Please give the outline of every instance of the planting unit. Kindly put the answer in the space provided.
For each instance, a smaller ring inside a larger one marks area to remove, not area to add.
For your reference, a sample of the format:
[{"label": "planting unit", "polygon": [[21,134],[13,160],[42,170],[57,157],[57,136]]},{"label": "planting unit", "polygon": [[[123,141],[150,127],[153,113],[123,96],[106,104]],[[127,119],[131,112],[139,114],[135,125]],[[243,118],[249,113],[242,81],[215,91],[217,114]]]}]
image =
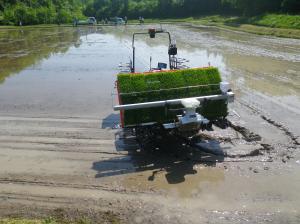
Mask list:
[{"label": "planting unit", "polygon": [[[178,65],[177,52],[177,46],[172,42],[170,34],[167,31],[150,29],[148,33],[135,33],[133,36],[132,48],[133,46],[133,59],[130,63],[130,69],[131,73],[119,74],[116,81],[117,85],[119,104],[113,108],[120,112],[122,127],[131,130],[134,135],[138,138],[139,142],[145,142],[150,138],[151,140],[156,139],[160,135],[171,134],[190,139],[202,129],[211,127],[212,122],[219,120],[224,120],[228,114],[228,102],[234,101],[234,94],[230,89],[228,83],[222,81],[220,74],[217,68],[213,67],[186,69],[180,69]],[[136,35],[149,34],[152,39],[159,33],[167,33],[169,36],[169,66],[170,70],[163,70],[168,66],[163,63],[158,63],[158,68],[151,68],[149,72],[141,73],[135,73],[135,50],[134,41]]]},{"label": "planting unit", "polygon": [[[208,68],[190,69],[167,71],[151,73],[127,74],[119,74],[117,79],[119,94],[120,104],[133,104],[167,100],[179,99],[203,96],[217,95],[222,93],[220,89],[221,78],[217,68],[209,67]],[[136,109],[121,111],[123,113],[122,120],[123,127],[126,127],[138,125],[145,123],[168,123],[174,121],[179,112],[178,109],[183,105],[166,105],[147,108]],[[227,117],[227,102],[224,98],[220,100],[210,101],[209,100],[203,101],[202,105],[196,109],[200,114],[211,121]]]}]

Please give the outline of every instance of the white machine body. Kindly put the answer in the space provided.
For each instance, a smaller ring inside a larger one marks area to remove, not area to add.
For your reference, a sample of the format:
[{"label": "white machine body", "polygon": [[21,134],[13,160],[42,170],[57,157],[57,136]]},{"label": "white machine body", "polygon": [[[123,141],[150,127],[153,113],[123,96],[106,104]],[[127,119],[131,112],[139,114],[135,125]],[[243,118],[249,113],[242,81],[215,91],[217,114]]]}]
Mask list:
[{"label": "white machine body", "polygon": [[185,125],[193,123],[202,123],[204,124],[209,122],[209,121],[199,114],[196,111],[197,108],[200,107],[200,101],[199,101],[195,98],[190,98],[186,99],[182,99],[181,103],[185,108],[184,115],[182,115],[178,116],[178,118],[180,125]]},{"label": "white machine body", "polygon": [[163,124],[166,129],[176,128],[174,127],[178,128],[183,131],[188,130],[197,130],[203,125],[209,124],[209,120],[203,117],[203,116],[196,112],[196,108],[200,107],[200,101],[195,98],[186,98],[188,99],[183,99],[181,100],[181,104],[185,107],[183,115],[177,115],[178,121],[177,123]]}]

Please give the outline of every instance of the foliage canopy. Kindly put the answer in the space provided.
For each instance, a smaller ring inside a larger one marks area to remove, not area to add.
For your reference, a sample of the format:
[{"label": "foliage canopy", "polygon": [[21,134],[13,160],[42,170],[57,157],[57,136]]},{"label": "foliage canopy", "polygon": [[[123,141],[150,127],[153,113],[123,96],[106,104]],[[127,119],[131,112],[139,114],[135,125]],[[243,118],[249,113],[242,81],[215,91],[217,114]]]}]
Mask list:
[{"label": "foliage canopy", "polygon": [[0,0],[0,14],[3,13],[3,19],[2,23],[9,24],[13,24],[18,25],[21,21],[23,25],[42,24],[60,23],[64,23],[71,22],[75,18],[79,18],[83,17],[82,11],[83,11],[85,4],[88,4],[88,1],[78,0],[25,0],[21,1],[15,0]]},{"label": "foliage canopy", "polygon": [[75,18],[79,19],[84,16],[95,16],[99,20],[106,18],[117,16],[126,16],[133,19],[140,16],[156,18],[184,17],[217,14],[233,14],[249,16],[257,15],[267,13],[291,13],[300,14],[300,0],[0,0],[0,23],[11,24],[19,24],[20,20],[24,25],[31,24],[54,23],[65,23],[70,22]]}]

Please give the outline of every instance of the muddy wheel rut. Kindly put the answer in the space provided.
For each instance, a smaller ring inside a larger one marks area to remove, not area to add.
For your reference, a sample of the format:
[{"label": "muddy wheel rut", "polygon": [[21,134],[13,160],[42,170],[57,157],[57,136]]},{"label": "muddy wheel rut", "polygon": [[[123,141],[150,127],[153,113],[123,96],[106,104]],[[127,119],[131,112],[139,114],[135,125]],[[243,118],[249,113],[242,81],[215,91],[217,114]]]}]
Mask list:
[{"label": "muddy wheel rut", "polygon": [[[34,157],[41,157],[40,153],[50,153],[48,159],[52,157],[59,159],[65,158],[67,160],[79,160],[88,162],[93,161],[94,155],[99,159],[107,159],[112,158],[115,156],[126,156],[132,154],[132,152],[126,152],[122,151],[116,152],[114,139],[116,132],[109,129],[99,132],[99,124],[97,120],[93,120],[94,124],[89,120],[78,119],[78,121],[73,118],[69,119],[61,118],[33,118],[11,117],[1,117],[0,122],[4,122],[6,126],[2,126],[1,132],[8,124],[13,126],[12,130],[19,130],[20,136],[2,134],[0,133],[0,147],[4,150],[20,152],[25,151],[30,158],[32,154],[34,164]],[[246,142],[253,143],[254,149],[244,154],[232,154],[228,153],[224,156],[230,158],[239,158],[244,159],[248,157],[260,156],[269,153],[273,150],[274,147],[261,141],[261,136],[252,132],[246,128],[229,121],[229,127],[240,134]],[[90,126],[89,129],[76,128],[75,132],[88,132],[85,134],[97,134],[98,138],[66,137],[60,132],[56,132],[55,126],[59,121],[64,125],[69,125],[66,127],[60,127],[61,130],[65,128],[66,132],[72,128],[73,124],[83,126]],[[233,145],[241,140],[240,138],[219,136],[215,137],[209,137],[210,133],[202,135],[203,139],[218,140],[220,143],[225,142]],[[28,131],[28,126],[29,127],[44,136],[36,136]],[[45,122],[51,127],[52,133],[47,137],[48,131]],[[79,158],[71,158],[74,156],[80,156],[80,154],[87,154],[87,158],[86,156]],[[109,135],[111,139],[103,138],[103,132],[106,131],[105,135]],[[103,162],[114,163],[121,163],[124,161],[108,161]],[[39,128],[39,122],[45,123],[42,129]],[[19,153],[17,154],[12,153],[11,157],[15,156],[18,157]],[[201,159],[198,161],[207,161],[209,160]],[[131,162],[130,160],[126,160],[125,163]],[[261,146],[257,149],[255,145]],[[109,156],[102,157],[101,154]],[[50,122],[56,122],[54,124]]]},{"label": "muddy wheel rut", "polygon": [[270,124],[276,127],[285,133],[285,135],[287,135],[292,141],[295,146],[295,147],[300,145],[300,142],[298,140],[299,136],[294,136],[296,135],[291,132],[291,130],[290,132],[288,128],[283,126],[283,125],[278,123],[270,118],[267,117],[263,115],[261,115],[261,118],[266,121]]},{"label": "muddy wheel rut", "polygon": [[[267,113],[260,109],[257,108],[259,107],[252,104],[253,105],[251,105],[243,100],[237,100],[239,104],[240,104],[249,109],[258,117],[259,117],[266,122],[274,127],[279,130],[291,140],[291,144],[294,145],[295,148],[300,145],[299,138],[299,136],[298,136],[291,131],[290,132],[289,128],[277,121],[266,115]],[[246,135],[243,137],[247,138],[252,136],[246,136],[252,133],[247,131],[243,133]],[[242,129],[243,129],[243,127],[239,127]]]},{"label": "muddy wheel rut", "polygon": [[[109,129],[100,129],[99,120],[95,119],[67,118],[42,118],[10,117],[0,116],[0,122],[1,126],[0,131],[0,140],[2,167],[2,173],[0,177],[0,182],[4,184],[15,183],[46,186],[60,186],[78,188],[109,190],[109,187],[99,184],[93,184],[96,174],[92,167],[95,159],[102,161],[103,166],[112,166],[112,170],[124,164],[123,173],[136,168],[131,165],[132,160],[131,156],[142,159],[145,155],[128,151],[120,150],[116,151],[116,130]],[[277,157],[273,146],[262,141],[262,137],[243,126],[228,120],[229,128],[240,136],[219,134],[213,135],[219,131],[204,133],[199,137],[205,140],[212,140],[237,147],[244,144],[248,145],[249,150],[243,153],[237,152],[226,152],[223,159],[211,157],[187,158],[186,162],[212,163],[225,161],[226,163],[251,162],[272,162],[274,157]],[[23,179],[10,179],[3,176],[33,172],[32,177],[38,178],[44,175],[48,176],[53,174],[62,176],[71,174],[75,171],[76,175],[83,176],[87,176],[90,181],[87,185],[74,183],[66,184],[54,178],[52,183],[41,181],[34,181]],[[91,134],[94,138],[86,138],[82,137],[82,131],[87,136]],[[276,125],[283,130],[286,135],[290,134],[282,126]],[[69,131],[73,132],[78,136],[67,136]],[[56,130],[55,126],[59,126],[58,131]],[[13,133],[18,129],[18,134]],[[78,162],[77,166],[72,162]],[[297,140],[293,143],[297,144]],[[275,123],[268,119],[273,124]],[[294,137],[291,133],[291,138]]]},{"label": "muddy wheel rut", "polygon": [[[129,192],[124,189],[112,189],[111,187],[107,186],[96,185],[90,184],[79,184],[73,183],[53,182],[49,182],[37,181],[22,179],[2,178],[0,178],[0,183],[3,184],[12,184],[34,186],[53,187],[63,188],[78,189],[82,189],[89,190],[87,189],[94,190],[100,190],[108,192],[129,193]],[[138,191],[131,191],[136,193]]]}]

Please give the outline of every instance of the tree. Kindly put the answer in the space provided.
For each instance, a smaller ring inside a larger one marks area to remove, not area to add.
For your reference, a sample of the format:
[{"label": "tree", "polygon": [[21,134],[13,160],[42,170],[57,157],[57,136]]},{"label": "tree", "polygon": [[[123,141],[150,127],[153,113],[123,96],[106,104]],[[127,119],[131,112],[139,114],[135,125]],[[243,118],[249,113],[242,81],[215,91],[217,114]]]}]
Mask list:
[{"label": "tree", "polygon": [[275,12],[300,13],[300,0],[0,0],[0,15],[3,11],[3,16],[5,23],[16,23],[20,20],[24,21],[24,24],[48,23],[59,22],[61,23],[70,22],[75,18],[80,18],[84,16],[96,16],[97,20],[117,16],[126,16],[130,18],[137,18],[138,16],[158,18],[195,16],[215,14],[225,14],[231,13],[248,16],[258,15],[270,12]]},{"label": "tree", "polygon": [[283,0],[281,4],[282,10],[286,12],[299,13],[300,13],[300,1],[298,0]]}]

